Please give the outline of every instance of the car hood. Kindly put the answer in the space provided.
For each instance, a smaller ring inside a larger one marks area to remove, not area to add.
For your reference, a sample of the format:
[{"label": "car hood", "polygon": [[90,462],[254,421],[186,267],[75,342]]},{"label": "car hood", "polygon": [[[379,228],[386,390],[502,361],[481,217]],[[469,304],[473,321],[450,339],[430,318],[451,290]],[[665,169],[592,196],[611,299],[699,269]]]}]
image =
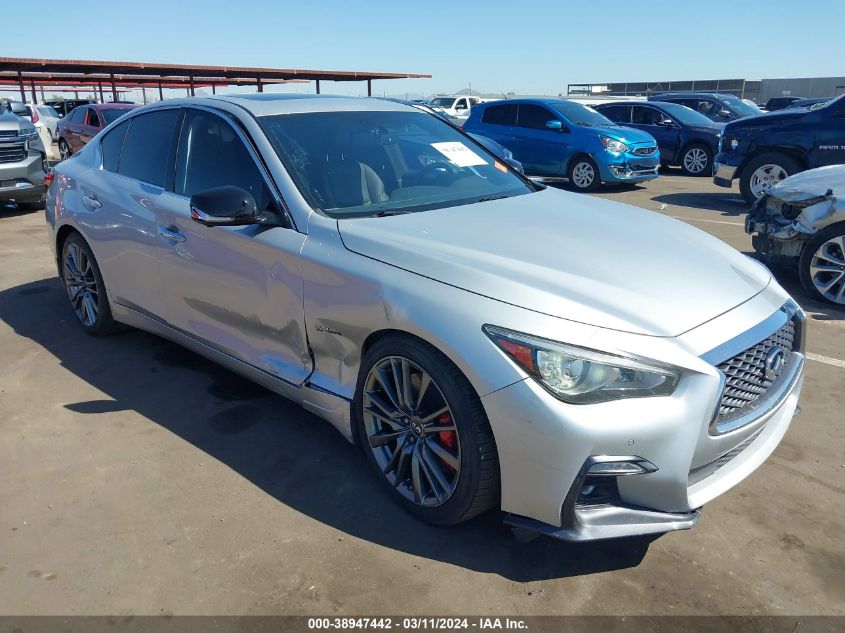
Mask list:
[{"label": "car hood", "polygon": [[623,142],[630,145],[644,144],[655,145],[655,140],[651,135],[638,129],[615,125],[608,125],[604,126],[594,125],[596,126],[583,127],[582,129],[590,130]]},{"label": "car hood", "polygon": [[795,109],[786,109],[749,116],[726,123],[725,133],[742,128],[747,128],[761,126],[769,126],[785,121],[802,118],[808,114],[810,110],[797,108]]},{"label": "car hood", "polygon": [[763,290],[772,278],[767,270],[721,241],[680,221],[627,205],[549,188],[540,192],[493,201],[395,216],[338,220],[338,228],[345,246],[351,251],[471,292],[541,313],[606,328],[654,336],[676,336],[735,307]]},{"label": "car hood", "polygon": [[845,198],[845,165],[833,165],[818,168],[798,173],[783,180],[770,188],[768,192],[768,196],[787,202],[798,202],[824,196],[829,191],[838,198]]},{"label": "car hood", "polygon": [[22,129],[24,126],[22,118],[10,111],[4,110],[4,106],[0,103],[0,130],[6,130],[4,131],[14,130],[16,131]]}]

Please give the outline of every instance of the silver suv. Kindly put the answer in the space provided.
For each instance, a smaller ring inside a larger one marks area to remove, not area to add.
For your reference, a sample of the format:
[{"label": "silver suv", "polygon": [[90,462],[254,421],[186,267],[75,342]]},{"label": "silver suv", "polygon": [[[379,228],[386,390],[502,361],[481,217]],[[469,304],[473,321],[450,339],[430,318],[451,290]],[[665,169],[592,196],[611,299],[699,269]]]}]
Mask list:
[{"label": "silver suv", "polygon": [[23,208],[41,209],[45,192],[44,175],[46,152],[36,127],[29,121],[17,115],[0,105],[0,201],[13,201]]}]

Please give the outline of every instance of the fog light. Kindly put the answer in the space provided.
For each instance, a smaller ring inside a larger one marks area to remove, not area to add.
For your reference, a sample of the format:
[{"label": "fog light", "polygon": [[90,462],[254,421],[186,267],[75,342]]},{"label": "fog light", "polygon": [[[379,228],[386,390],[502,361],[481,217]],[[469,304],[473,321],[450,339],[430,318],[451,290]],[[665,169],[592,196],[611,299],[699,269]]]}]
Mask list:
[{"label": "fog light", "polygon": [[629,475],[644,474],[657,471],[657,467],[653,464],[643,459],[637,459],[633,460],[605,461],[595,463],[590,466],[588,471],[588,475],[601,476],[622,476]]}]

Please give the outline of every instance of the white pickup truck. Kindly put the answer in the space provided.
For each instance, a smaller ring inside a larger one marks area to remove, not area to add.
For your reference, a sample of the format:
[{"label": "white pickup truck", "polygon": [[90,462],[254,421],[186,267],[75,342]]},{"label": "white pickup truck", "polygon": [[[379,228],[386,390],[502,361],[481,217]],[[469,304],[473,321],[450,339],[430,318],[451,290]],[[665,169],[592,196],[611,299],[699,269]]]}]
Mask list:
[{"label": "white pickup truck", "polygon": [[426,102],[427,106],[440,111],[451,117],[464,120],[469,116],[472,106],[480,103],[484,100],[476,96],[458,95],[438,95]]}]

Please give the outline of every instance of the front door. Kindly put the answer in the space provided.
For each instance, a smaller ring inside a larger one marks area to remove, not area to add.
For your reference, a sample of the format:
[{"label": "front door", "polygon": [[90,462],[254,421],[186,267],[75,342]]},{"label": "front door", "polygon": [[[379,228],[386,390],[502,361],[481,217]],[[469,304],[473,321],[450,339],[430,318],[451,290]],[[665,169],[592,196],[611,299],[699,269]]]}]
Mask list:
[{"label": "front door", "polygon": [[522,163],[526,173],[532,175],[563,176],[563,166],[568,154],[568,133],[560,129],[549,129],[546,124],[550,121],[560,121],[561,117],[544,107],[533,104],[519,104],[517,118],[511,149],[515,159]]},{"label": "front door", "polygon": [[821,122],[815,135],[814,151],[816,158],[816,166],[821,166],[837,164],[845,164],[845,99],[840,99],[838,102],[818,112]]},{"label": "front door", "polygon": [[87,110],[79,139],[80,142],[83,146],[89,142],[95,136],[99,133],[102,128],[102,124],[98,113],[96,109],[90,106]]},{"label": "front door", "polygon": [[279,210],[279,204],[269,185],[264,171],[256,163],[245,136],[220,114],[203,109],[188,109],[178,144],[173,190],[159,213],[159,235],[168,244],[162,267],[169,323],[186,334],[251,365],[294,384],[302,384],[313,368],[306,341],[303,300],[303,283],[299,254],[307,236],[292,229],[279,226],[208,227],[191,220],[189,199],[192,194],[221,186],[237,186],[252,194],[261,210]]},{"label": "front door", "polygon": [[[645,105],[634,105],[633,109],[631,127],[647,132],[656,139],[662,158],[667,162],[676,161],[680,159],[677,155],[679,149],[680,127],[659,109]],[[660,122],[669,121],[665,125]]]}]

